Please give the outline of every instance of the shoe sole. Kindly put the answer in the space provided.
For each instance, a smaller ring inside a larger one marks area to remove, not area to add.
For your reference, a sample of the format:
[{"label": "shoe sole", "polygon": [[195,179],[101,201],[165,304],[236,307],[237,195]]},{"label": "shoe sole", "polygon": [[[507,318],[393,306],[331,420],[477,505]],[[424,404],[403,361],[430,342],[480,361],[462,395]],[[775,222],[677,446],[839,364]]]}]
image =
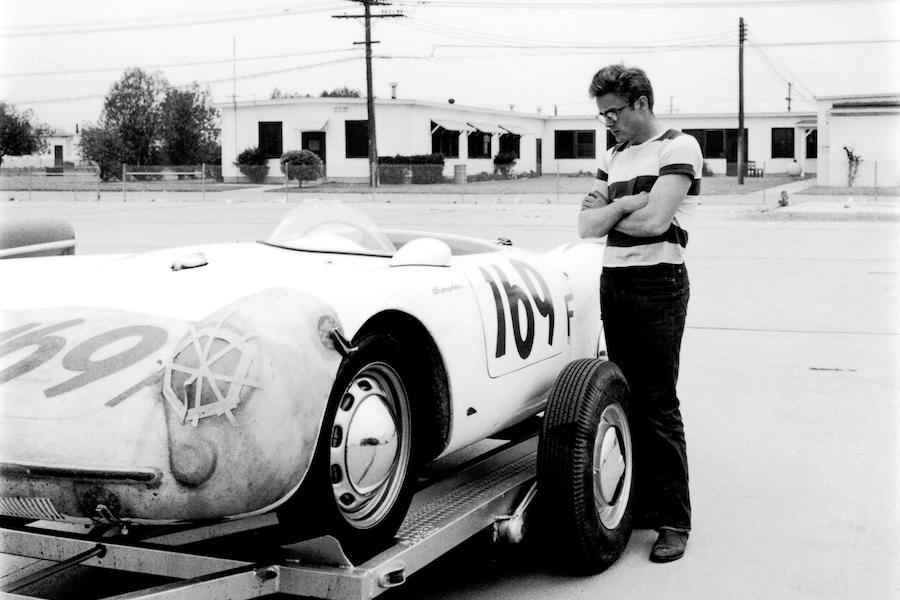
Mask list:
[{"label": "shoe sole", "polygon": [[664,556],[660,556],[651,554],[650,561],[656,563],[665,563],[672,562],[681,558],[684,556],[684,552],[674,555]]}]

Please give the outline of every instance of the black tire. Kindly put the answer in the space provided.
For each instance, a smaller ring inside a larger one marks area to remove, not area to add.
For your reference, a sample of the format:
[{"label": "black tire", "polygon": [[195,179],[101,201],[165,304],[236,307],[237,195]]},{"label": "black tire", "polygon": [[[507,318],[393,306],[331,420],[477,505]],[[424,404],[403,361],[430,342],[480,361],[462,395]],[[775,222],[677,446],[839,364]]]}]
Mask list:
[{"label": "black tire", "polygon": [[[360,340],[356,351],[342,363],[329,401],[315,457],[300,492],[277,510],[282,532],[292,539],[328,534],[336,537],[351,560],[361,560],[390,543],[403,521],[414,491],[411,398],[417,388],[414,384],[414,374],[398,341],[386,335],[373,335]],[[396,435],[392,441],[390,434],[392,427]]]},{"label": "black tire", "polygon": [[590,574],[601,572],[613,563],[623,552],[631,533],[634,465],[632,437],[628,423],[628,386],[619,368],[612,363],[594,359],[584,359],[568,364],[558,377],[548,400],[539,442],[537,465],[539,510],[537,527],[565,568],[579,573]]}]

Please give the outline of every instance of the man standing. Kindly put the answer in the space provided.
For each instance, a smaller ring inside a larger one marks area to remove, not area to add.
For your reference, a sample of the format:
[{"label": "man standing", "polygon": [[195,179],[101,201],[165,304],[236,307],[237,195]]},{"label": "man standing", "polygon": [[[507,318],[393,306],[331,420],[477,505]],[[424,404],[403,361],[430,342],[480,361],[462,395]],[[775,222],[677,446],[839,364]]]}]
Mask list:
[{"label": "man standing", "polygon": [[681,343],[690,291],[684,256],[688,235],[680,220],[685,196],[699,194],[702,154],[695,138],[661,126],[653,112],[653,91],[647,75],[640,69],[611,64],[594,74],[589,91],[599,109],[598,117],[615,136],[617,144],[602,155],[591,193],[583,201],[577,228],[581,237],[607,237],[600,286],[602,316],[609,358],[621,368],[632,391],[632,420],[636,456],[635,527],[658,529],[660,533],[649,558],[655,562],[669,562],[683,556],[691,526],[686,442],[676,389]]}]

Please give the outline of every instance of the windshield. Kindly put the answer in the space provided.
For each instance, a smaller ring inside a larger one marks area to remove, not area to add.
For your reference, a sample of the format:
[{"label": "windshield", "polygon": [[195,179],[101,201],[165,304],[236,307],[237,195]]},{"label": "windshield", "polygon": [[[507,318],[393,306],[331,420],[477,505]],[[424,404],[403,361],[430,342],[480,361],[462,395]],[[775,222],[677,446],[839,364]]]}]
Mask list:
[{"label": "windshield", "polygon": [[299,206],[288,213],[270,236],[264,240],[265,243],[289,249],[300,250],[384,256],[392,256],[397,249],[382,230],[363,214],[340,203],[326,202],[317,202]]}]

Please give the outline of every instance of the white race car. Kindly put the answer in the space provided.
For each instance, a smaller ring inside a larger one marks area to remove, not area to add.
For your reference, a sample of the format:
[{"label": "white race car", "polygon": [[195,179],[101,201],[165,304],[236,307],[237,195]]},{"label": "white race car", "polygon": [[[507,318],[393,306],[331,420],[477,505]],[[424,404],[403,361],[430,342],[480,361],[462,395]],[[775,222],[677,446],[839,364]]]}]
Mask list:
[{"label": "white race car", "polygon": [[627,388],[616,366],[596,358],[602,345],[598,293],[601,246],[578,242],[540,255],[508,245],[450,235],[381,230],[362,215],[340,204],[302,205],[287,216],[270,237],[262,242],[175,248],[134,255],[62,256],[0,260],[0,424],[0,515],[89,523],[159,524],[237,518],[277,509],[281,527],[298,536],[332,533],[351,554],[392,538],[406,514],[419,466],[504,430],[546,409],[538,460],[538,494],[555,499],[553,533],[578,542],[561,544],[589,571],[605,567],[621,553],[630,532],[632,452],[626,409]]}]

